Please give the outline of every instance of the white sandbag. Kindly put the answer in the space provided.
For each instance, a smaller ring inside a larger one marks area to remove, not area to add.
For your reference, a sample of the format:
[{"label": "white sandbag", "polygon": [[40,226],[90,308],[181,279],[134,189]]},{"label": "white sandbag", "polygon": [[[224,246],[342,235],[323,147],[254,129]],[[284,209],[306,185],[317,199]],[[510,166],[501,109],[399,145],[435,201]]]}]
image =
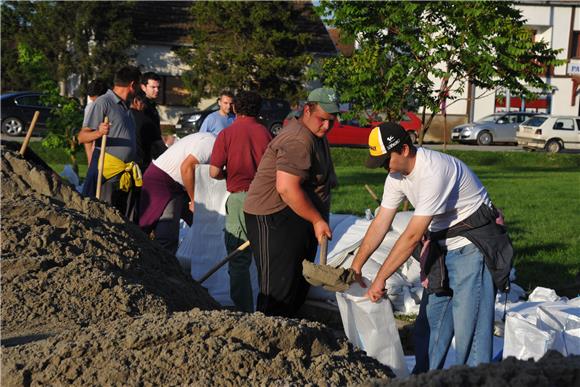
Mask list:
[{"label": "white sandbag", "polygon": [[580,327],[575,329],[570,329],[563,332],[564,341],[567,349],[568,355],[580,355]]},{"label": "white sandbag", "polygon": [[575,343],[574,336],[570,332],[580,328],[580,308],[570,306],[565,303],[547,303],[538,306],[537,313],[537,319],[536,326],[543,331],[553,332],[555,336],[554,343],[550,349],[556,350],[566,356],[570,354],[567,343],[566,336],[570,342],[572,352],[574,351]]},{"label": "white sandbag", "polygon": [[[227,256],[224,239],[225,217],[225,205],[229,194],[226,189],[225,181],[213,179],[209,176],[209,165],[198,165],[196,169],[195,200],[195,210],[192,227],[188,228],[176,254],[183,266],[190,264],[192,278],[198,280],[204,275],[217,263]],[[226,264],[204,282],[203,286],[208,289],[209,294],[225,307],[233,305],[230,295],[228,264]],[[253,261],[250,269],[254,298],[254,304],[257,297],[258,290],[257,279],[257,271]]]},{"label": "white sandbag", "polygon": [[535,302],[554,302],[562,299],[556,294],[555,290],[542,287],[536,287],[528,297],[528,301]]},{"label": "white sandbag", "polygon": [[531,358],[537,361],[546,353],[548,349],[552,348],[555,340],[555,336],[554,332],[547,332],[540,329],[532,321],[517,313],[511,312],[507,315],[505,327],[505,336],[503,355],[503,360],[512,355],[521,360],[527,360]]},{"label": "white sandbag", "polygon": [[[408,376],[409,372],[407,368],[397,328],[395,322],[390,302],[384,298],[375,304],[365,297],[366,290],[355,282],[346,292],[336,293],[337,300],[344,328],[349,341],[383,364],[389,366],[398,377]],[[366,279],[365,283],[370,284]]]}]

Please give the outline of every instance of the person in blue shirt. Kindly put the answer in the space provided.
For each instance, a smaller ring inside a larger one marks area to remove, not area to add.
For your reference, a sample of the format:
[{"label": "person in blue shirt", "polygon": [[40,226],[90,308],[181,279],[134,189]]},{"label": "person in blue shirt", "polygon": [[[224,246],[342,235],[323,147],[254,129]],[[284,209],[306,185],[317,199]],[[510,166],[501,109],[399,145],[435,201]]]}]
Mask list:
[{"label": "person in blue shirt", "polygon": [[233,94],[227,91],[222,91],[218,100],[219,110],[208,115],[201,125],[200,132],[206,132],[211,133],[217,136],[224,128],[232,124],[235,118],[235,114],[232,113]]}]

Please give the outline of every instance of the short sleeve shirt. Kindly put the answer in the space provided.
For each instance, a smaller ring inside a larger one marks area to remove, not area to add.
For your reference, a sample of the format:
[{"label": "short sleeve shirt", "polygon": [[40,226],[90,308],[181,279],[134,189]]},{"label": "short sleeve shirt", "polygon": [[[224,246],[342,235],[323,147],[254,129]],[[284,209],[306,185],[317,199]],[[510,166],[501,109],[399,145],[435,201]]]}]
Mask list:
[{"label": "short sleeve shirt", "polygon": [[211,156],[210,164],[220,169],[225,167],[227,172],[226,179],[227,190],[232,193],[248,191],[250,185],[256,173],[258,166],[265,151],[272,137],[268,130],[253,117],[242,116],[238,116],[235,120],[233,124],[221,131],[217,137]]},{"label": "short sleeve shirt", "polygon": [[[100,96],[89,106],[83,122],[83,127],[88,127],[95,131],[107,116],[109,120],[110,128],[106,144],[106,152],[126,162],[135,161],[137,156],[136,149],[136,132],[134,119],[129,108],[124,101],[115,94],[112,90],[108,90],[106,93]],[[100,148],[100,141],[97,141],[96,146]]]},{"label": "short sleeve shirt", "polygon": [[[475,213],[482,203],[490,204],[488,193],[479,179],[463,162],[458,159],[446,154],[418,147],[415,165],[411,173],[406,176],[400,173],[389,174],[385,182],[381,206],[392,209],[396,209],[406,196],[415,209],[414,214],[422,216],[434,216],[429,228],[430,231],[439,231],[451,227]],[[458,248],[468,243],[465,238],[449,238],[444,244],[450,249]]]},{"label": "short sleeve shirt", "polygon": [[235,116],[236,115],[230,114],[226,116],[222,116],[218,110],[208,115],[205,120],[204,120],[200,129],[200,132],[212,133],[217,136],[222,130],[230,125],[234,122]]},{"label": "short sleeve shirt", "polygon": [[215,136],[210,133],[194,133],[182,138],[170,147],[161,155],[156,159],[151,162],[165,172],[175,181],[183,186],[183,180],[181,174],[181,165],[186,158],[191,155],[197,159],[200,164],[208,164],[210,159],[212,150],[215,140]]},{"label": "short sleeve shirt", "polygon": [[255,177],[250,186],[244,206],[244,211],[256,215],[268,215],[283,210],[287,205],[276,191],[276,171],[283,171],[299,177],[303,180],[301,186],[322,216],[328,220],[330,205],[330,189],[336,186],[337,181],[327,140],[314,136],[310,130],[302,125],[299,120],[292,120],[268,146],[260,163]]}]

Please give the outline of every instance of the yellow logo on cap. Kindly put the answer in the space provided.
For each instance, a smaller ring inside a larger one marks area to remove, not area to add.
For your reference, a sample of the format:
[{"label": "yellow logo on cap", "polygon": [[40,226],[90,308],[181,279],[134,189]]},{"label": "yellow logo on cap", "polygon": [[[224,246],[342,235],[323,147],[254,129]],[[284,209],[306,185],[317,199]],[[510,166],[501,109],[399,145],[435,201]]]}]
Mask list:
[{"label": "yellow logo on cap", "polygon": [[369,136],[368,145],[369,143],[370,156],[379,156],[383,155],[387,152],[384,146],[381,136],[379,127],[374,127]]}]

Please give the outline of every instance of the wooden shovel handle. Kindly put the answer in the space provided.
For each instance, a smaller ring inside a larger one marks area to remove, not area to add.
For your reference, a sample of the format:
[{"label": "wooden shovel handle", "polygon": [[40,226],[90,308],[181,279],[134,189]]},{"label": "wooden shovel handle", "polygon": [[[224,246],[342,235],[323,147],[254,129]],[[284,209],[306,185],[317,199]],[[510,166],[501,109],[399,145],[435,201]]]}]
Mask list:
[{"label": "wooden shovel handle", "polygon": [[324,235],[321,242],[320,247],[320,265],[326,265],[327,261],[327,260],[328,240],[326,235]]},{"label": "wooden shovel handle", "polygon": [[368,184],[364,184],[366,185],[364,186],[370,195],[375,201],[376,202],[380,205],[382,203],[376,194]]},{"label": "wooden shovel handle", "polygon": [[223,259],[219,262],[214,265],[205,275],[201,277],[198,281],[200,284],[204,282],[206,280],[224,265],[228,262],[239,253],[244,250],[250,245],[250,241],[246,241],[235,250],[233,251]]},{"label": "wooden shovel handle", "polygon": [[26,135],[24,140],[21,146],[20,152],[20,155],[24,156],[34,129],[40,114],[40,111],[35,111],[34,115]]},{"label": "wooden shovel handle", "polygon": [[[106,147],[107,135],[103,135],[102,137],[99,157],[98,164],[98,172],[96,192],[96,199],[100,199],[101,192],[102,180],[104,166],[104,162]],[[104,123],[109,123],[109,120],[107,116],[104,117]]]}]

